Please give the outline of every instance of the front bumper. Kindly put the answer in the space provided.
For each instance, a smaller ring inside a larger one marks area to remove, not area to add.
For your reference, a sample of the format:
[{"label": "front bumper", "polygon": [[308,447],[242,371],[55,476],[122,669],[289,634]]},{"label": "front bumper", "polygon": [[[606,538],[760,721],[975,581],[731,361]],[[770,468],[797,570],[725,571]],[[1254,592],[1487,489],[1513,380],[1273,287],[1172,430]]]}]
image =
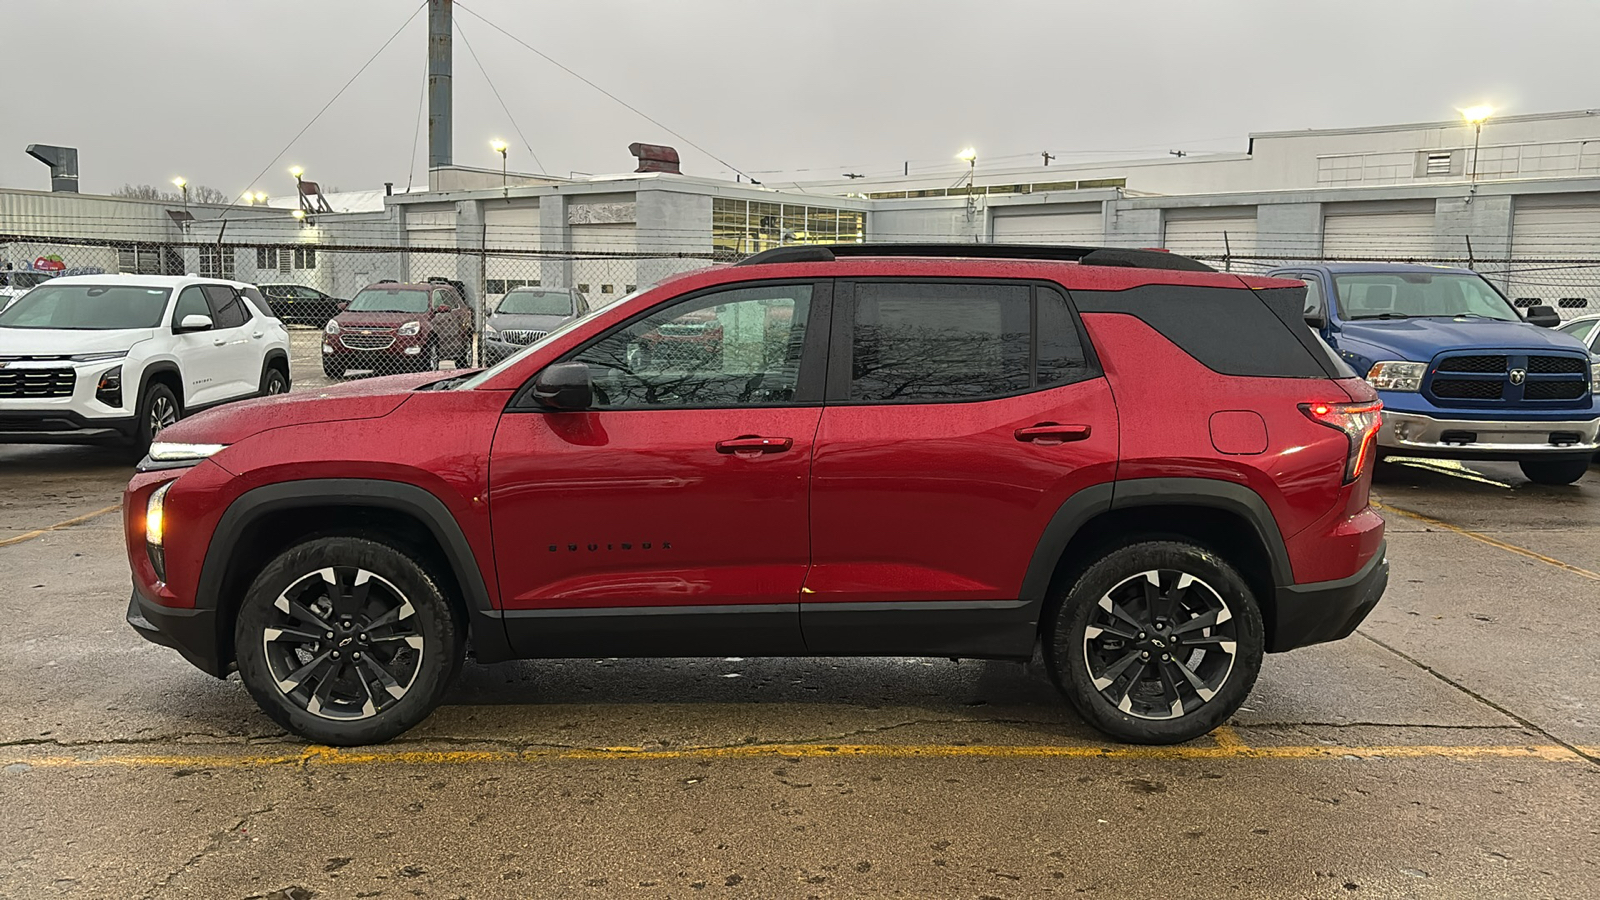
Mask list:
[{"label": "front bumper", "polygon": [[1600,451],[1600,418],[1572,421],[1485,420],[1448,419],[1384,408],[1377,443],[1380,448],[1400,455],[1441,456],[1456,458],[1535,458],[1548,455],[1578,455]]},{"label": "front bumper", "polygon": [[47,410],[19,410],[0,407],[0,443],[45,443],[68,444],[93,443],[115,443],[130,440],[137,434],[138,418],[133,416],[97,418],[86,417],[71,409]]},{"label": "front bumper", "polygon": [[216,626],[216,611],[211,609],[185,609],[162,606],[144,596],[135,582],[126,616],[127,622],[135,631],[150,642],[177,650],[186,660],[204,672],[219,678],[225,678],[231,666],[225,666],[220,659]]},{"label": "front bumper", "polygon": [[1331,581],[1283,586],[1278,587],[1268,646],[1269,652],[1281,652],[1309,645],[1339,640],[1351,634],[1377,604],[1387,586],[1389,571],[1385,542],[1359,572],[1347,578]]}]

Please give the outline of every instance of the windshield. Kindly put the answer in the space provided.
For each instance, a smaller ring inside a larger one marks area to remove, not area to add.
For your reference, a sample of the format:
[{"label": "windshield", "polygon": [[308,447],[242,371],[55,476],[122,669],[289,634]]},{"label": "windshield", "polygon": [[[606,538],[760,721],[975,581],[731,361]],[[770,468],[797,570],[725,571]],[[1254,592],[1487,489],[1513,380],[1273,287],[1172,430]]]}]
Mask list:
[{"label": "windshield", "polygon": [[425,290],[411,289],[390,289],[371,287],[362,290],[353,298],[346,310],[352,312],[386,312],[419,313],[426,312],[429,308],[429,292]]},{"label": "windshield", "polygon": [[170,293],[170,289],[119,285],[56,285],[46,284],[33,289],[0,314],[0,327],[49,329],[104,330],[153,328],[161,324]]},{"label": "windshield", "polygon": [[573,312],[572,295],[566,291],[517,289],[506,294],[495,309],[498,314],[516,314],[566,316]]},{"label": "windshield", "polygon": [[1340,312],[1346,320],[1391,318],[1472,316],[1505,321],[1522,321],[1509,303],[1483,279],[1474,274],[1422,273],[1366,273],[1335,276]]}]

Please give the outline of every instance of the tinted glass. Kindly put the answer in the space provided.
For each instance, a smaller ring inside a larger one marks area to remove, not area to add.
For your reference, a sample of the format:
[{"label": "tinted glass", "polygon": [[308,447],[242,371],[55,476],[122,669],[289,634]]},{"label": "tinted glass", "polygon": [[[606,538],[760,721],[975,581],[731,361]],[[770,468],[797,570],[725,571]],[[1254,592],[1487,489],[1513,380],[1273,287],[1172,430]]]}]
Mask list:
[{"label": "tinted glass", "polygon": [[185,317],[192,315],[200,315],[209,318],[213,315],[203,291],[200,287],[190,286],[181,292],[173,314],[172,325],[180,325]]},{"label": "tinted glass", "polygon": [[153,328],[160,324],[170,293],[169,289],[131,286],[65,285],[43,284],[24,295],[0,315],[0,327],[87,330]]},{"label": "tinted glass", "polygon": [[347,311],[356,312],[388,312],[419,313],[428,310],[429,292],[425,290],[407,289],[388,289],[376,287],[370,287],[362,290],[352,299]]},{"label": "tinted glass", "polygon": [[1486,282],[1478,276],[1448,273],[1363,273],[1335,276],[1340,309],[1346,319],[1429,317],[1469,315],[1508,321],[1521,321],[1512,307]]},{"label": "tinted glass", "polygon": [[243,292],[249,303],[254,309],[254,313],[247,314],[247,318],[253,318],[254,314],[269,315],[269,307],[259,290],[253,287],[245,287]]},{"label": "tinted glass", "polygon": [[1037,326],[1037,385],[1041,387],[1071,383],[1088,378],[1091,374],[1080,336],[1064,298],[1053,290],[1042,289],[1038,290]]},{"label": "tinted glass", "polygon": [[710,294],[678,303],[635,323],[619,328],[573,358],[590,365],[597,408],[680,407],[728,407],[792,403],[798,384],[812,291],[810,285],[765,285]]},{"label": "tinted glass", "polygon": [[882,403],[973,399],[1016,393],[1030,388],[1030,287],[1020,285],[880,283],[858,283],[856,287],[850,400]]},{"label": "tinted glass", "polygon": [[231,288],[223,285],[204,285],[203,289],[212,315],[214,328],[225,329],[241,327],[249,318],[241,296]]},{"label": "tinted glass", "polygon": [[518,289],[507,294],[500,302],[496,311],[505,314],[553,315],[565,316],[572,314],[573,296],[565,290],[536,290]]}]

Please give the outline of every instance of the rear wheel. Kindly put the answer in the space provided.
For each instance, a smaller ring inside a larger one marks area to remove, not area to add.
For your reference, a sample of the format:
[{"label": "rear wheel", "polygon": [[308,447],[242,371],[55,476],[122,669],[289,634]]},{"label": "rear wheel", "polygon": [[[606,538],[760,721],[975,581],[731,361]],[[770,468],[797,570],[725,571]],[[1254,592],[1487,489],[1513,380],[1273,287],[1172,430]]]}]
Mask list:
[{"label": "rear wheel", "polygon": [[1135,544],[1113,551],[1082,574],[1063,599],[1046,639],[1046,664],[1056,684],[1087,722],[1114,738],[1143,745],[1176,743],[1202,736],[1227,720],[1245,700],[1259,673],[1264,647],[1262,618],[1248,584],[1231,565],[1207,549],[1186,542],[1164,541]]},{"label": "rear wheel", "polygon": [[1526,460],[1519,463],[1522,472],[1529,480],[1542,485],[1568,485],[1580,480],[1589,469],[1590,459],[1587,455],[1582,457],[1551,460]]},{"label": "rear wheel", "polygon": [[265,396],[287,393],[288,388],[288,381],[283,371],[275,366],[270,366],[264,371],[260,389],[260,393]]},{"label": "rear wheel", "polygon": [[328,537],[293,547],[266,566],[251,586],[240,608],[235,631],[236,654],[242,681],[264,712],[282,727],[309,740],[336,746],[384,742],[408,730],[432,713],[461,667],[464,654],[464,630],[433,578],[413,560],[392,546],[355,537]]}]

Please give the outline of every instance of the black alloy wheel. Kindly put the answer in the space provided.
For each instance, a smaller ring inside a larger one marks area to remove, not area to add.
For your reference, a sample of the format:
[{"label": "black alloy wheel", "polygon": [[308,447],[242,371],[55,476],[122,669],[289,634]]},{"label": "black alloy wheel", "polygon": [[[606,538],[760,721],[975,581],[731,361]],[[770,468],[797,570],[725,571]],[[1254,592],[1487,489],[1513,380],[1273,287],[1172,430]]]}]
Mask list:
[{"label": "black alloy wheel", "polygon": [[288,383],[282,371],[275,367],[269,367],[264,374],[261,393],[268,396],[286,393],[288,389]]}]

